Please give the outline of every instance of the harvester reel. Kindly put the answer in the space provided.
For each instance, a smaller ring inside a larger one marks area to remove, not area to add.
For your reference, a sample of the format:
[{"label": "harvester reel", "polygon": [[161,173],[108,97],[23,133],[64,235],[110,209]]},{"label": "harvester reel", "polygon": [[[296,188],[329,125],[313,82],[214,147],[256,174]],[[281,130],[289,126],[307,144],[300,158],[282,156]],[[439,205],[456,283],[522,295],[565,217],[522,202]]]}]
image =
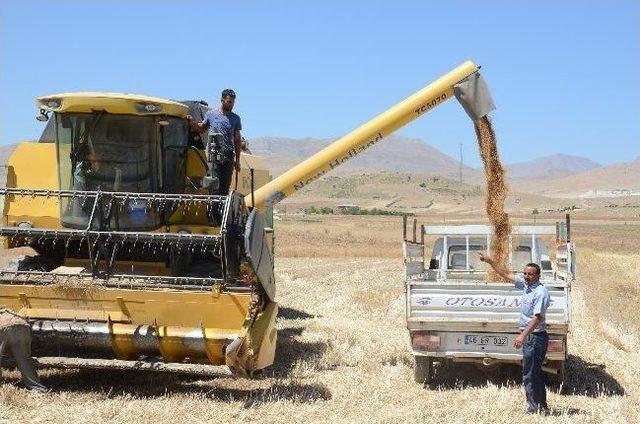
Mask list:
[{"label": "harvester reel", "polygon": [[169,265],[171,272],[173,276],[183,276],[188,274],[191,268],[192,256],[190,252],[185,249],[181,249],[180,247],[172,246],[169,251]]},{"label": "harvester reel", "polygon": [[221,229],[222,243],[222,252],[224,276],[225,281],[232,282],[236,280],[240,274],[240,267],[243,255],[244,235],[244,229],[246,222],[246,218],[243,212],[244,206],[244,198],[239,192],[233,191],[229,195],[229,197],[224,206]]}]

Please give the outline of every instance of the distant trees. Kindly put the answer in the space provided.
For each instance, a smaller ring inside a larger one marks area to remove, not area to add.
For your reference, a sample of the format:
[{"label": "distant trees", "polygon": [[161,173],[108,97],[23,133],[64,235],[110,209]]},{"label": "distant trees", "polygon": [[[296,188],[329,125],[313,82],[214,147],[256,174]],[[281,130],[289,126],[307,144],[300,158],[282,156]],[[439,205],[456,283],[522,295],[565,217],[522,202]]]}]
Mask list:
[{"label": "distant trees", "polygon": [[[347,209],[341,212],[341,214],[346,215],[374,215],[397,216],[414,216],[414,213],[397,211],[392,211],[381,209],[376,208],[368,209],[361,209]],[[335,213],[333,209],[329,207],[319,207],[311,206],[311,207],[303,209],[304,214],[319,214],[326,215]]]},{"label": "distant trees", "polygon": [[322,215],[330,214],[334,214],[334,210],[333,209],[328,207],[323,207],[317,208],[314,206],[310,206],[312,207],[306,208],[303,210],[305,214],[324,214]]},{"label": "distant trees", "polygon": [[343,213],[349,215],[380,215],[401,216],[414,216],[414,214],[409,212],[392,211],[375,208],[371,208],[373,209],[368,209],[348,210]]}]

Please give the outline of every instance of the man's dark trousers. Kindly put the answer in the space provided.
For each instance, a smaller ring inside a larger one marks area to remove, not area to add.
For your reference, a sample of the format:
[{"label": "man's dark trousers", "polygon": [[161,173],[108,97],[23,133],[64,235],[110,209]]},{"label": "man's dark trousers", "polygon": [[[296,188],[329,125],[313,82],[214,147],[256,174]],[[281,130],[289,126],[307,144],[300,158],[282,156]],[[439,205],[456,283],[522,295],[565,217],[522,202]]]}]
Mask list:
[{"label": "man's dark trousers", "polygon": [[233,158],[226,157],[221,163],[219,169],[219,184],[218,195],[228,195],[230,187],[234,169],[235,169],[234,164],[235,163]]},{"label": "man's dark trousers", "polygon": [[523,382],[525,389],[529,412],[537,412],[548,408],[546,400],[545,377],[542,367],[546,354],[548,343],[548,334],[544,330],[543,332],[531,333],[525,340],[523,347]]}]

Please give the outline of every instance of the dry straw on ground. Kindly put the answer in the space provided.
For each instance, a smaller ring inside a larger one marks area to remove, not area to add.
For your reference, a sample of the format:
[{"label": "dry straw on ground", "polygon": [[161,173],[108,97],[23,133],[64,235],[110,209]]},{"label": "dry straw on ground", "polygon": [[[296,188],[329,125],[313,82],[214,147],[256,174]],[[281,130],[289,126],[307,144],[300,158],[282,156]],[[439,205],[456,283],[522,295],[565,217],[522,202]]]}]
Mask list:
[{"label": "dry straw on ground", "polygon": [[[584,237],[576,223],[580,277],[573,287],[572,331],[569,340],[568,379],[561,392],[548,392],[553,415],[545,418],[524,415],[524,395],[517,369],[507,368],[485,373],[469,365],[437,367],[434,384],[426,388],[413,383],[411,350],[406,326],[402,266],[400,258],[343,257],[349,252],[333,246],[337,239],[346,247],[348,234],[367,240],[373,245],[357,247],[367,254],[377,250],[391,257],[385,246],[386,237],[394,237],[400,245],[401,233],[395,218],[379,219],[369,230],[358,217],[345,217],[340,232],[325,233],[326,226],[292,220],[278,222],[280,233],[305,235],[300,243],[288,236],[277,239],[279,252],[313,241],[318,248],[316,257],[279,257],[276,262],[279,309],[277,362],[258,379],[205,379],[143,373],[98,371],[43,371],[43,381],[54,389],[52,393],[40,397],[4,384],[0,386],[0,422],[126,422],[134,423],[195,422],[393,423],[402,422],[483,423],[639,423],[640,385],[640,338],[640,292],[634,272],[639,253],[619,254],[609,249],[605,236],[611,227],[599,226],[600,233]],[[17,381],[18,372],[4,373],[9,383]],[[621,238],[636,234],[631,228]],[[365,239],[367,230],[376,233]]]},{"label": "dry straw on ground", "polygon": [[[490,119],[486,116],[474,123],[481,156],[483,162],[487,189],[486,206],[486,211],[494,230],[490,248],[492,257],[504,268],[508,257],[508,240],[511,229],[509,218],[504,209],[505,201],[508,194],[508,189],[504,169],[500,161],[495,134]],[[492,271],[488,275],[488,279],[495,281],[501,278]]]}]

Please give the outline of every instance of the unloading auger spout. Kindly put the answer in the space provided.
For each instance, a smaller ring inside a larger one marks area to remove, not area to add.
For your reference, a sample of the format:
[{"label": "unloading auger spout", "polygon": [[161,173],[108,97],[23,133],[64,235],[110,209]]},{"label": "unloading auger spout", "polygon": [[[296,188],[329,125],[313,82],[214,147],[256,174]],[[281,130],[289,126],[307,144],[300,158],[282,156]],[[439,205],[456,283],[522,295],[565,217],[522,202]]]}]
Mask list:
[{"label": "unloading auger spout", "polygon": [[400,128],[454,96],[456,96],[469,116],[474,122],[486,115],[495,108],[487,86],[479,72],[479,67],[469,60],[461,65],[354,130],[257,190],[251,195],[246,196],[245,201],[247,205],[256,207],[260,209],[277,203],[301,189],[316,179],[356,156]]}]

